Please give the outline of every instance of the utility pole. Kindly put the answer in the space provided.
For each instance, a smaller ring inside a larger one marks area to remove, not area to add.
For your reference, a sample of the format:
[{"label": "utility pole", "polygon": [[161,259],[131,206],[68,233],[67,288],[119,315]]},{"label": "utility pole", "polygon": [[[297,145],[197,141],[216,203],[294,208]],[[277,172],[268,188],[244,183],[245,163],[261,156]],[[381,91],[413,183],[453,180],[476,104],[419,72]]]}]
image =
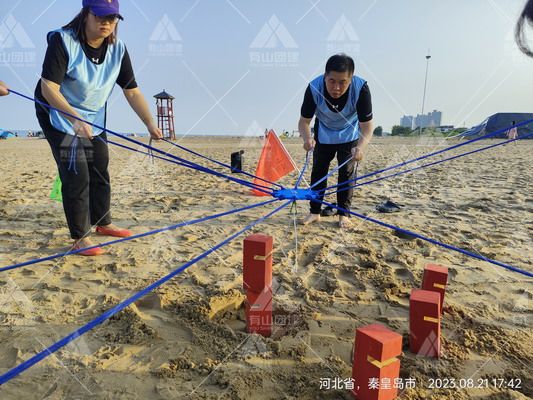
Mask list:
[{"label": "utility pole", "polygon": [[[428,49],[428,53],[426,56],[426,66],[425,79],[423,96],[421,116],[423,119],[424,113],[425,102],[427,85],[429,66],[429,60],[431,59],[430,50],[431,49]],[[420,123],[419,129],[419,133],[421,136],[422,132],[422,123]]]}]

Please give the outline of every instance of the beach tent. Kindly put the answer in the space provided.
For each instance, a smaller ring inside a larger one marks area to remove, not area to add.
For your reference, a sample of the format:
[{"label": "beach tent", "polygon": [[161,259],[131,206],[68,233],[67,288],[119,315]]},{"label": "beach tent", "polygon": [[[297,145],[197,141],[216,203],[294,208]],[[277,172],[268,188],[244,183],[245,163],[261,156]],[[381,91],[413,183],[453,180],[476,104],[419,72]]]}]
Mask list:
[{"label": "beach tent", "polygon": [[[513,121],[517,124],[524,121],[533,119],[533,113],[498,113],[489,117],[478,125],[460,134],[459,137],[467,137],[470,139],[491,133],[512,126]],[[518,128],[518,133],[519,137],[524,135],[533,134],[533,122]],[[506,138],[506,133],[505,131],[500,134],[493,136],[493,138]]]},{"label": "beach tent", "polygon": [[17,136],[15,134],[9,131],[0,130],[0,139],[5,139],[13,137]]}]

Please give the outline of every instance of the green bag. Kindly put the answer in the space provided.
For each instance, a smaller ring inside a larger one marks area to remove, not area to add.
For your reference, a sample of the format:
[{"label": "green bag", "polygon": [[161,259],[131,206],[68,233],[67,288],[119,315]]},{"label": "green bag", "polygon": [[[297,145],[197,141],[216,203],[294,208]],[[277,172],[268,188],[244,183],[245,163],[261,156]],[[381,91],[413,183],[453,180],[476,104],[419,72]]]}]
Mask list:
[{"label": "green bag", "polygon": [[62,202],[62,183],[59,174],[58,174],[54,182],[52,190],[50,194],[50,199],[60,202]]}]

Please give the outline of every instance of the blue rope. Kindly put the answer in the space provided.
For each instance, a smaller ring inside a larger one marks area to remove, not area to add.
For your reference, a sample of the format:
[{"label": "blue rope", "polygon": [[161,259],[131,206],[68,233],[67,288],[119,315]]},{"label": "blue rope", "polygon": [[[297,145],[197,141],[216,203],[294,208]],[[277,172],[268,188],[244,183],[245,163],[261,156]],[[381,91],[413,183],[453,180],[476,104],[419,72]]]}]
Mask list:
[{"label": "blue rope", "polygon": [[[191,166],[184,163],[173,160],[146,152],[112,141],[108,139],[107,142],[116,146],[119,147],[143,154],[150,156],[148,157],[156,158],[175,164],[203,172],[204,172],[204,167],[198,167],[192,168]],[[217,176],[219,174],[228,180],[233,181],[249,188],[260,191],[269,195],[272,195],[272,189],[268,188],[265,190],[262,185],[258,185],[251,182],[245,181],[241,179],[228,176],[222,174],[217,172],[218,171],[213,171],[213,175]],[[97,137],[103,141],[104,139]]]},{"label": "blue rope", "polygon": [[[161,139],[163,141],[192,154],[212,162],[218,165],[228,168],[232,171],[243,174],[252,178],[257,179],[270,184],[283,188],[283,186],[279,184],[238,169],[232,167],[232,166],[208,157],[194,151],[178,144],[171,141],[167,139]],[[261,186],[266,188],[268,186]]]},{"label": "blue rope", "polygon": [[364,220],[366,220],[390,229],[401,232],[428,242],[463,254],[507,269],[533,278],[533,273],[512,266],[471,252],[466,250],[449,245],[419,234],[372,218],[343,208],[333,204],[323,201],[311,200],[317,203],[324,204],[355,216]]},{"label": "blue rope", "polygon": [[[107,142],[120,147],[136,152],[147,155],[152,158],[156,158],[179,165],[184,167],[211,174],[238,183],[242,185],[262,192],[271,195],[272,191],[270,187],[264,186],[227,175],[181,158],[173,155],[167,152],[161,152],[164,154],[177,160],[173,160],[160,156],[154,155],[152,150],[144,152],[134,148],[114,142],[108,139]],[[97,137],[101,140],[105,140],[99,136]]]},{"label": "blue rope", "polygon": [[[352,160],[353,157],[350,157],[344,162],[340,165],[335,168],[330,172],[322,178],[316,182],[311,185],[311,189],[315,187],[323,181],[327,179],[328,178],[345,165]],[[349,183],[349,181],[346,182]],[[327,189],[322,189],[325,190]]]},{"label": "blue rope", "polygon": [[437,161],[419,166],[411,169],[388,175],[368,181],[364,182],[354,185],[342,188],[335,191],[325,193],[324,195],[330,195],[344,191],[376,182],[387,179],[424,168],[436,165],[441,163],[486,150],[492,148],[504,145],[513,141],[525,139],[529,137],[533,137],[533,133],[516,139],[510,139],[506,141],[494,144],[477,149]]},{"label": "blue rope", "polygon": [[147,294],[151,292],[191,266],[225,245],[246,231],[265,220],[291,203],[287,202],[281,206],[250,224],[236,233],[227,238],[210,249],[153,283],[149,285],[91,321],[50,346],[32,357],[1,375],[0,376],[0,385],[4,384],[18,375],[57,351],[90,330],[124,309]]},{"label": "blue rope", "polygon": [[128,241],[152,235],[166,231],[173,230],[182,227],[195,224],[225,216],[272,203],[279,200],[273,199],[261,203],[236,209],[189,221],[154,230],[124,238],[114,240],[82,249],[72,250],[65,252],[38,259],[31,260],[16,264],[0,268],[0,272],[3,272],[55,259],[82,252],[83,251],[90,250],[99,247],[104,247],[119,243]]},{"label": "blue rope", "polygon": [[52,106],[37,99],[32,98],[16,91],[12,89],[9,89],[10,92],[48,108],[56,111],[104,131],[108,132],[113,135],[120,137],[128,141],[163,155],[190,165],[189,168],[194,169],[237,182],[235,178],[218,172],[214,170],[201,166],[197,164],[156,148],[152,146],[148,145],[124,135],[115,132],[106,128],[82,119],[78,117]]},{"label": "blue rope", "polygon": [[354,183],[357,183],[358,177],[357,178],[358,173],[359,161],[358,162],[357,160],[356,165],[354,173]]},{"label": "blue rope", "polygon": [[[154,158],[153,152],[152,150],[148,150],[148,154],[149,158],[153,165],[155,163]],[[149,142],[149,146],[150,146],[154,147],[152,145],[153,139],[154,138],[150,137]]]},{"label": "blue rope", "polygon": [[[503,128],[499,130],[465,142],[457,144],[441,150],[427,154],[411,160],[405,161],[401,163],[375,171],[357,178],[362,179],[366,178],[397,168],[443,153],[484,139],[506,132],[510,127],[506,128]],[[328,187],[321,191],[327,191],[343,185],[348,184],[354,182],[353,179],[342,183]],[[533,122],[533,118],[514,125],[517,128],[528,124]]]},{"label": "blue rope", "polygon": [[295,185],[294,189],[298,189],[300,183],[303,178],[305,172],[309,162],[309,155],[310,151],[306,152],[306,157],[304,165],[300,174]]},{"label": "blue rope", "polygon": [[[264,186],[260,185],[227,175],[192,162],[167,152],[161,151],[151,146],[143,146],[146,147],[153,151],[154,150],[175,160],[180,162],[173,162],[173,163],[195,170],[208,173],[209,174],[226,179],[265,193],[271,195],[271,191],[270,188],[266,187],[269,191],[262,189]],[[108,140],[107,142],[129,150],[145,154],[153,158],[158,158],[165,161],[172,162],[171,160],[152,154],[145,152]],[[98,136],[99,139],[103,140],[103,139]]]},{"label": "blue rope", "polygon": [[77,156],[78,137],[74,135],[74,138],[71,143],[71,148],[70,155],[68,171],[74,171],[76,175],[78,174],[76,166]]},{"label": "blue rope", "polygon": [[105,142],[109,144],[112,144],[118,147],[133,151],[142,154],[149,156],[151,158],[156,158],[181,166],[188,167],[189,165],[178,161],[167,158],[161,156],[155,155],[154,156],[150,149],[147,152],[124,145],[117,142],[115,142],[109,139],[105,140],[101,138],[98,135],[98,138]]}]

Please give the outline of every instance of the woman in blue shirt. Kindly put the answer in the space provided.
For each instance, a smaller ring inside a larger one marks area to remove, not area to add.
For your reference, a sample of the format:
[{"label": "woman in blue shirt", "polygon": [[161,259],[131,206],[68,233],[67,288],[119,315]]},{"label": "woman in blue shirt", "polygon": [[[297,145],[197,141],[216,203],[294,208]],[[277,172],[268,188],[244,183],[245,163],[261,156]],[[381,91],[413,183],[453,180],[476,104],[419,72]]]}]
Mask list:
[{"label": "woman in blue shirt", "polygon": [[[83,0],[81,12],[66,26],[48,34],[48,46],[43,66],[43,71],[35,91],[36,98],[58,109],[100,126],[105,126],[107,102],[116,83],[120,86],[129,104],[146,126],[152,138],[159,139],[163,136],[152,117],[145,99],[137,85],[126,46],[117,36],[117,26],[121,18],[118,0]],[[43,106],[36,104],[36,114],[45,136],[49,143],[61,177],[63,205],[71,236],[74,241],[74,249],[94,246],[89,236],[94,225],[98,234],[120,237],[132,236],[131,232],[112,224],[110,213],[111,190],[108,171],[109,155],[105,131]],[[99,255],[105,252],[97,247],[79,254],[90,256]]]}]

